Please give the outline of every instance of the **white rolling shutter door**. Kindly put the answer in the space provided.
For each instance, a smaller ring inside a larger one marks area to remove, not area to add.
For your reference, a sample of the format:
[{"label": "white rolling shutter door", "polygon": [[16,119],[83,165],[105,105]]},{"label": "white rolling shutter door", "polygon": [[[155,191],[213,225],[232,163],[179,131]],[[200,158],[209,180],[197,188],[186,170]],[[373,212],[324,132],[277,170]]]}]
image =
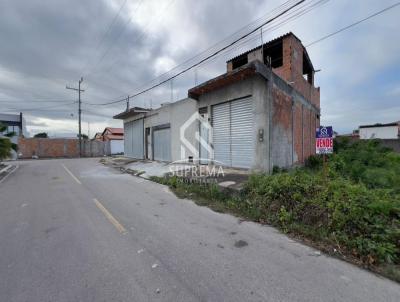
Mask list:
[{"label": "white rolling shutter door", "polygon": [[165,129],[154,130],[153,135],[154,143],[153,141],[154,153],[154,160],[165,161],[171,161],[171,132],[170,128],[163,128]]},{"label": "white rolling shutter door", "polygon": [[143,120],[138,120],[130,122],[124,124],[124,146],[125,156],[139,159],[143,159]]},{"label": "white rolling shutter door", "polygon": [[214,159],[227,166],[242,168],[250,168],[252,165],[254,154],[254,144],[253,135],[254,137],[252,102],[251,98],[247,98],[213,106],[212,114],[213,128]]},{"label": "white rolling shutter door", "polygon": [[252,164],[254,155],[254,150],[253,137],[255,132],[253,128],[253,123],[252,100],[248,98],[246,99],[239,100],[231,102],[231,153],[232,167],[246,168],[250,168]]},{"label": "white rolling shutter door", "polygon": [[225,103],[213,106],[212,111],[213,135],[214,159],[220,164],[227,166],[231,166],[230,145],[230,103]]}]

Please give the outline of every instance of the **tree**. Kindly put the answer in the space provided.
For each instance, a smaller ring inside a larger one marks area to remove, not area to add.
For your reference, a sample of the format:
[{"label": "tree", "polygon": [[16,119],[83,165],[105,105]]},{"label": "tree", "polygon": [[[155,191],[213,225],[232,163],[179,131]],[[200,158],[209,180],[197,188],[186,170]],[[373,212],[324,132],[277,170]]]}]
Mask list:
[{"label": "tree", "polygon": [[0,160],[2,160],[10,156],[11,155],[11,151],[13,150],[17,151],[17,145],[11,142],[10,138],[14,136],[15,136],[15,132],[7,132],[7,126],[4,125],[0,123]]},{"label": "tree", "polygon": [[[88,140],[88,136],[85,134],[81,134],[81,138],[84,140]],[[77,134],[78,139],[79,138],[79,134]]]},{"label": "tree", "polygon": [[48,138],[48,134],[45,132],[40,132],[42,133],[38,133],[34,135],[34,138]]}]

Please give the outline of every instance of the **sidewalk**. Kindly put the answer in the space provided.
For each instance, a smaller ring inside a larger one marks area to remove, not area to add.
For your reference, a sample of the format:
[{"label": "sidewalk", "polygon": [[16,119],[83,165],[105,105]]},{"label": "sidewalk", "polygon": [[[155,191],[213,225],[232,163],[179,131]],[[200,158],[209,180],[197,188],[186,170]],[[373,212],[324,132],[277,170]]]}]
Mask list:
[{"label": "sidewalk", "polygon": [[[179,172],[186,168],[193,168],[195,165],[185,165],[181,164],[178,166],[171,165],[170,163],[145,160],[140,160],[123,157],[107,157],[101,159],[100,162],[107,166],[113,167],[123,172],[147,179],[154,177],[163,177],[172,172]],[[241,169],[223,168],[224,175],[222,177],[216,178],[217,184],[221,189],[226,189],[238,192],[242,189],[244,184],[251,173],[250,171]]]}]

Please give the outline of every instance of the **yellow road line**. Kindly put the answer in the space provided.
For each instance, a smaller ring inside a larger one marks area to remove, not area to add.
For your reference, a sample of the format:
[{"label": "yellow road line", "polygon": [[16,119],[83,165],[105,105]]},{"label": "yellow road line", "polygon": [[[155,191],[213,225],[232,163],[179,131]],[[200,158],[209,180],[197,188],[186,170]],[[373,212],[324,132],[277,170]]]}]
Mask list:
[{"label": "yellow road line", "polygon": [[74,175],[73,174],[63,163],[62,165],[63,167],[68,173],[78,184],[82,184],[78,178]]},{"label": "yellow road line", "polygon": [[118,222],[108,210],[95,198],[93,199],[96,205],[103,213],[106,217],[114,226],[120,233],[126,233],[127,231],[122,224]]}]

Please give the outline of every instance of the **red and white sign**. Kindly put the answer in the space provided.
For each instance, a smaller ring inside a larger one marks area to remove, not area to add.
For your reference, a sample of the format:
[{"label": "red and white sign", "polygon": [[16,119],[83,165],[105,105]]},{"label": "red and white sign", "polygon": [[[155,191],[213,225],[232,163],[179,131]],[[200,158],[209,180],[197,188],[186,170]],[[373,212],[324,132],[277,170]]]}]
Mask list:
[{"label": "red and white sign", "polygon": [[325,127],[322,126],[317,128],[316,135],[316,154],[329,154],[333,153],[333,130],[331,126]]},{"label": "red and white sign", "polygon": [[317,138],[316,141],[316,153],[319,154],[328,154],[333,153],[333,138]]}]

